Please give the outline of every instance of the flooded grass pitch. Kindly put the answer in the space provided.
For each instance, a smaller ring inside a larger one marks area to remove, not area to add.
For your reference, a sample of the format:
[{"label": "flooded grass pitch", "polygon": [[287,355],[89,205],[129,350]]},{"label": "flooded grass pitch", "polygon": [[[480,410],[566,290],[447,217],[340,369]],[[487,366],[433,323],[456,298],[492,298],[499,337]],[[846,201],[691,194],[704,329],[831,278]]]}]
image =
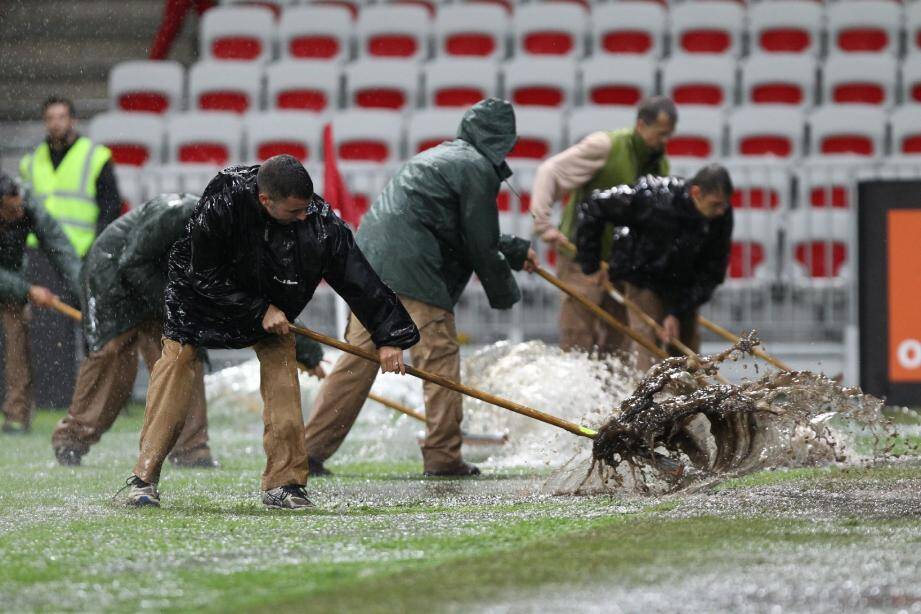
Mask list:
[{"label": "flooded grass pitch", "polygon": [[[562,497],[549,494],[543,485],[556,469],[592,442],[477,403],[466,405],[468,431],[508,431],[512,441],[501,448],[471,450],[485,471],[477,480],[422,479],[420,457],[414,442],[418,424],[370,403],[343,449],[330,463],[334,478],[312,480],[308,488],[319,508],[300,515],[262,509],[257,490],[263,462],[260,421],[245,367],[210,378],[212,447],[223,466],[216,470],[164,470],[160,510],[130,510],[112,506],[110,498],[127,476],[135,456],[142,409],[133,405],[77,469],[56,466],[50,446],[50,432],[59,414],[41,412],[30,436],[2,438],[0,463],[0,608],[4,611],[118,611],[142,609],[229,610],[292,609],[386,611],[399,610],[517,612],[546,611],[921,611],[921,465],[913,456],[872,460],[872,434],[842,429],[853,457],[827,465],[759,471],[732,479],[702,481],[697,488],[652,497],[622,493]],[[466,360],[468,382],[571,419],[600,425],[614,403],[626,397],[636,383],[623,365],[563,355],[534,343],[496,347]],[[374,390],[412,406],[420,402],[419,383],[387,376]],[[897,413],[901,438],[891,452],[905,452],[918,441],[919,427],[913,412]],[[305,378],[304,396],[308,403],[316,387]],[[553,385],[548,372],[573,386]]]}]

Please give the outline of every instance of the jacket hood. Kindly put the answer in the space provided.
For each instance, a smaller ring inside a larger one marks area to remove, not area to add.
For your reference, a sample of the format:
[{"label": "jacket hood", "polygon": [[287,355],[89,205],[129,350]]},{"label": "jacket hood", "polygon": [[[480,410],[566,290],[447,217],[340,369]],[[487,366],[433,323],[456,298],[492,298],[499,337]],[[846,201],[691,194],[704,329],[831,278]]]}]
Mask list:
[{"label": "jacket hood", "polygon": [[511,104],[507,101],[496,98],[489,98],[481,101],[466,111],[458,128],[457,137],[471,144],[497,168],[506,167],[505,158],[513,148],[517,140],[516,123],[514,110]]}]

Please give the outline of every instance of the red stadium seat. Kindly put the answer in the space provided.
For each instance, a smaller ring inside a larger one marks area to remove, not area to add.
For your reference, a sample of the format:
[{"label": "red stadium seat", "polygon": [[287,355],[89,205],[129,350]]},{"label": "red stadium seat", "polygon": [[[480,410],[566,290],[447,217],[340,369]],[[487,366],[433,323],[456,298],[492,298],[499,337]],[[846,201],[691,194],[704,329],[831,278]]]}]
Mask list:
[{"label": "red stadium seat", "polygon": [[458,127],[463,115],[464,109],[426,109],[414,113],[408,125],[407,143],[409,157],[446,141],[454,140]]},{"label": "red stadium seat", "polygon": [[885,116],[882,110],[875,106],[853,104],[822,107],[813,112],[809,119],[810,130],[810,153],[814,156],[843,156],[874,157],[882,155],[885,135]]},{"label": "red stadium seat", "polygon": [[318,60],[299,60],[295,61],[280,61],[269,65],[266,70],[268,103],[270,109],[303,111],[321,113],[335,107],[338,101],[340,74],[339,67],[334,63]]},{"label": "red stadium seat", "polygon": [[584,39],[587,26],[587,12],[576,3],[558,2],[543,2],[523,5],[518,9],[512,22],[516,57],[533,56],[559,56],[573,58],[580,57],[584,51]]},{"label": "red stadium seat", "polygon": [[789,106],[767,105],[737,107],[729,117],[728,124],[730,139],[730,155],[746,158],[763,157],[782,159],[799,158],[804,137],[804,118],[800,110]]},{"label": "red stadium seat", "polygon": [[897,63],[894,57],[883,54],[850,53],[834,55],[827,59],[823,69],[824,94],[823,99],[829,103],[840,104],[867,104],[889,106],[894,102],[897,76]]},{"label": "red stadium seat", "polygon": [[341,6],[326,6],[309,5],[286,8],[280,20],[278,29],[280,54],[282,58],[333,61],[341,61],[348,57],[349,42],[353,25],[352,15],[348,8]]},{"label": "red stadium seat", "polygon": [[411,63],[408,67],[405,61],[390,59],[366,59],[349,64],[345,69],[346,84],[345,88],[347,105],[362,108],[405,110],[415,107],[419,78],[418,69]]},{"label": "red stadium seat", "polygon": [[562,140],[562,128],[560,115],[557,111],[542,109],[517,109],[516,114],[517,131],[519,138],[517,143],[507,158],[520,162],[524,161],[537,162],[559,151]]},{"label": "red stadium seat", "polygon": [[109,147],[116,165],[127,166],[144,166],[151,163],[158,164],[161,160],[165,134],[165,127],[162,120],[159,116],[143,113],[130,113],[114,111],[96,115],[89,124],[89,134],[93,141]]},{"label": "red stadium seat", "polygon": [[315,116],[295,111],[275,111],[262,113],[254,113],[247,116],[243,122],[247,138],[247,146],[244,158],[248,161],[260,163],[272,156],[283,154],[292,155],[303,163],[319,160],[319,147],[322,124]]},{"label": "red stadium seat", "polygon": [[491,59],[467,59],[454,57],[438,59],[424,65],[425,102],[427,106],[444,107],[468,107],[480,100],[498,94],[498,67]]},{"label": "red stadium seat", "polygon": [[667,146],[667,152],[670,158],[687,158],[704,160],[722,156],[723,129],[724,125],[722,114],[716,109],[679,107],[679,122],[675,133],[669,140]]},{"label": "red stadium seat", "polygon": [[333,134],[339,159],[344,163],[384,164],[395,162],[401,158],[402,116],[399,112],[387,110],[356,110],[338,112],[333,118]]},{"label": "red stadium seat", "polygon": [[642,99],[648,96],[654,91],[656,78],[655,62],[652,58],[631,56],[597,56],[582,62],[582,82],[586,104],[601,105],[617,105],[633,107]]},{"label": "red stadium seat", "polygon": [[827,11],[829,46],[830,52],[853,53],[885,53],[894,54],[898,48],[898,35],[902,21],[901,7],[899,3],[888,0],[847,0],[849,1],[829,4]]},{"label": "red stadium seat", "polygon": [[901,106],[894,111],[890,118],[892,130],[893,153],[900,156],[921,156],[921,106]]},{"label": "red stadium seat", "polygon": [[574,61],[564,58],[544,58],[520,57],[507,63],[503,67],[506,96],[517,106],[531,106],[564,108],[573,104],[576,86],[577,70]]},{"label": "red stadium seat", "polygon": [[262,62],[267,61],[271,56],[272,51],[271,47],[275,29],[274,14],[272,10],[259,6],[219,6],[208,11],[203,15],[200,30],[200,55],[203,60],[257,61]]},{"label": "red stadium seat", "polygon": [[227,111],[241,114],[257,108],[260,96],[262,73],[260,65],[250,62],[200,62],[192,66],[189,71],[189,82],[190,104],[194,109],[204,111]]},{"label": "red stadium seat", "polygon": [[822,25],[823,9],[821,4],[812,0],[774,0],[750,5],[748,17],[750,37],[754,58],[761,54],[802,54],[814,56],[818,53]]},{"label": "red stadium seat", "polygon": [[610,4],[596,4],[592,13],[591,24],[594,56],[610,54],[621,55],[638,55],[656,57],[661,55],[666,27],[667,12],[663,6],[647,0],[623,0]]},{"label": "red stadium seat", "polygon": [[469,3],[443,6],[436,16],[433,27],[435,42],[436,56],[474,58],[502,59],[506,50],[505,38],[509,27],[509,20],[507,12],[497,4]]},{"label": "red stadium seat", "polygon": [[427,51],[426,47],[431,28],[431,16],[426,9],[420,6],[406,4],[400,5],[390,4],[368,6],[361,11],[356,26],[359,57],[370,57],[415,60],[424,59]]},{"label": "red stadium seat", "polygon": [[242,140],[242,123],[236,114],[219,112],[203,113],[192,112],[171,116],[167,122],[168,161],[172,163],[195,164],[205,164],[223,166],[240,158],[240,147]]},{"label": "red stadium seat", "polygon": [[736,69],[732,59],[725,56],[698,56],[676,55],[664,62],[662,77],[664,94],[671,97],[678,105],[696,105],[722,107],[732,103]]},{"label": "red stadium seat", "polygon": [[814,100],[814,93],[817,74],[815,58],[804,54],[759,54],[749,58],[740,70],[741,80],[740,84],[743,104],[756,105],[788,105],[802,108],[811,106]]},{"label": "red stadium seat", "polygon": [[738,3],[723,0],[696,0],[674,5],[670,12],[672,40],[675,49],[683,53],[696,54],[721,54],[738,55],[743,30],[744,10]]},{"label": "red stadium seat", "polygon": [[109,73],[108,88],[111,107],[122,111],[154,113],[160,114],[176,110],[180,107],[183,93],[184,69],[178,62],[166,61],[129,61],[116,64]]}]

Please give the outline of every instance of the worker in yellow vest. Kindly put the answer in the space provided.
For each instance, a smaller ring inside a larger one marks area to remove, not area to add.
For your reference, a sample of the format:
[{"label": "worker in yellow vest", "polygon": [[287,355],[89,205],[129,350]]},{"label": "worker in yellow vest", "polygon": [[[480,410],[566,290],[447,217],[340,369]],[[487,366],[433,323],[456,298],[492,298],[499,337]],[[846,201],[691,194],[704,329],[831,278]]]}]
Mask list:
[{"label": "worker in yellow vest", "polygon": [[[32,195],[61,226],[79,256],[84,257],[99,232],[120,214],[121,201],[114,173],[110,150],[77,133],[75,111],[71,100],[53,95],[43,103],[42,112],[47,138],[31,153],[24,156],[20,164],[20,174],[24,183],[30,186]],[[28,245],[35,248],[38,244],[36,238],[30,235]]]}]

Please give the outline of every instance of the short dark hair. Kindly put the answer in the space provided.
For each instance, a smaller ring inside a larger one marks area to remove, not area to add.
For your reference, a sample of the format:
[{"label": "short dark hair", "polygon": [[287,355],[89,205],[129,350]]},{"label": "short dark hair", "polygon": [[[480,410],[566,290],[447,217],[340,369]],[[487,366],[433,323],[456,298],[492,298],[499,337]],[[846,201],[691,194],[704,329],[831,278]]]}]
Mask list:
[{"label": "short dark hair", "polygon": [[18,181],[14,178],[6,173],[0,172],[0,196],[17,196],[20,192],[20,186]]},{"label": "short dark hair", "polygon": [[257,186],[259,191],[266,194],[272,202],[292,197],[310,199],[314,193],[313,183],[307,171],[299,161],[291,155],[284,154],[272,157],[263,162],[257,173]]},{"label": "short dark hair", "polygon": [[712,163],[701,168],[690,181],[690,185],[695,185],[699,187],[703,193],[710,194],[718,192],[727,198],[731,197],[734,189],[730,175],[728,171],[723,165]]},{"label": "short dark hair", "polygon": [[637,119],[642,121],[646,124],[654,124],[658,119],[661,113],[665,113],[672,123],[676,123],[678,119],[678,112],[675,104],[669,97],[663,96],[654,96],[645,99],[639,104],[637,112]]},{"label": "short dark hair", "polygon": [[42,117],[51,105],[62,104],[68,108],[69,115],[73,118],[76,117],[76,110],[73,102],[71,99],[57,95],[50,95],[44,102],[42,106]]}]

